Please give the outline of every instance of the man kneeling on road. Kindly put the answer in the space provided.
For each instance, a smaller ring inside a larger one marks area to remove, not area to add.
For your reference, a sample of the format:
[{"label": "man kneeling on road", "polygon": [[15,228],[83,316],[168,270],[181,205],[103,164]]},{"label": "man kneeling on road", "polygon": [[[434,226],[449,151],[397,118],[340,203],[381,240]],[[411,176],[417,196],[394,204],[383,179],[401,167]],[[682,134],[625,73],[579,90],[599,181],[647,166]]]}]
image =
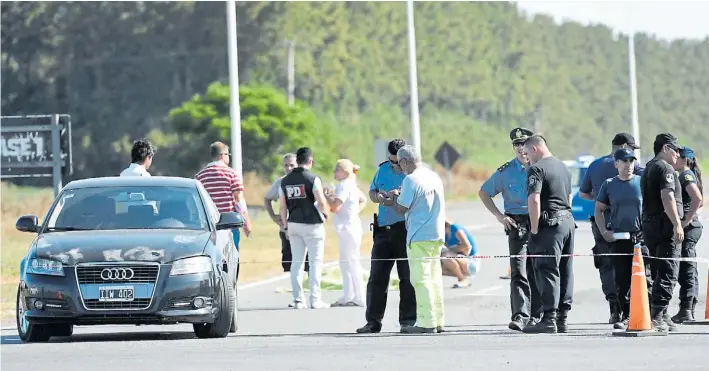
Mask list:
[{"label": "man kneeling on road", "polygon": [[445,203],[443,185],[439,176],[431,170],[422,166],[421,159],[413,147],[408,145],[399,149],[397,155],[401,168],[407,175],[402,184],[400,194],[394,196],[398,212],[404,212],[407,232],[407,254],[410,259],[411,281],[415,290],[417,309],[416,326],[402,328],[401,333],[434,333],[443,331],[444,321],[442,270],[439,260],[445,239]]}]

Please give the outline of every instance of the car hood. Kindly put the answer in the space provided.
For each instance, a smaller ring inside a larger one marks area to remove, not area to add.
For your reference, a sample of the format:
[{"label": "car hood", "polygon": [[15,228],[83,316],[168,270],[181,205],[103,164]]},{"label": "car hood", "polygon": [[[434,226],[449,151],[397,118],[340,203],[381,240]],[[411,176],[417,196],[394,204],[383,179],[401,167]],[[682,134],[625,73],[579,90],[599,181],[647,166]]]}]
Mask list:
[{"label": "car hood", "polygon": [[34,255],[38,258],[47,258],[60,261],[68,265],[87,262],[129,261],[147,261],[165,263],[185,257],[193,256],[202,253],[213,232],[200,230],[105,230],[103,231],[77,231],[45,233],[39,236],[34,246]]}]

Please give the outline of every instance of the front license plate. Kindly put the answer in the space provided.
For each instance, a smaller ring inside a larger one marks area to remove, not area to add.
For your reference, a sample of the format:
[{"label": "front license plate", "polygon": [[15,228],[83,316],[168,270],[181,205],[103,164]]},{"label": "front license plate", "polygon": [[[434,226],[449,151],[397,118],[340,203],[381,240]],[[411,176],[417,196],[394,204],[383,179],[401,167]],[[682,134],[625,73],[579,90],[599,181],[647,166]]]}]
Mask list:
[{"label": "front license plate", "polygon": [[113,302],[134,301],[134,286],[110,286],[108,287],[99,287],[99,302]]}]

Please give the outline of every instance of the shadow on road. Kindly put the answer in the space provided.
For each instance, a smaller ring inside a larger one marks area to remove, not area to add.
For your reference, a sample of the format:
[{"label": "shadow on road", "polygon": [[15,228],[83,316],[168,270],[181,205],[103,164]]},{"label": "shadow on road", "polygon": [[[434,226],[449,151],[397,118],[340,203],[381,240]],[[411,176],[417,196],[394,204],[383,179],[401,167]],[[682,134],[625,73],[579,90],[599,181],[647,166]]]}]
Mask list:
[{"label": "shadow on road", "polygon": [[[48,343],[93,342],[108,342],[131,341],[156,341],[197,339],[193,332],[126,332],[124,333],[88,334],[76,334],[69,337],[53,337]],[[18,335],[4,335],[0,337],[0,344],[5,345],[12,345],[23,344]]]}]

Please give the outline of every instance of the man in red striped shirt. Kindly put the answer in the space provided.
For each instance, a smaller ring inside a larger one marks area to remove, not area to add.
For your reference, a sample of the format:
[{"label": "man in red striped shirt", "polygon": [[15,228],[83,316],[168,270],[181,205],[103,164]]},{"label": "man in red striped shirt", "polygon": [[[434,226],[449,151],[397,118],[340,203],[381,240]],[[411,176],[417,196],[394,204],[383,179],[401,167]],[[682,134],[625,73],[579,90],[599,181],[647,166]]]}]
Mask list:
[{"label": "man in red striped shirt", "polygon": [[[249,219],[243,194],[244,188],[240,175],[235,170],[228,166],[230,157],[229,147],[221,142],[215,142],[210,147],[212,161],[204,168],[197,173],[195,177],[204,187],[211,197],[219,212],[237,212],[243,215],[245,220],[244,231],[248,237],[251,231],[251,223]],[[240,240],[239,229],[234,228],[233,233],[236,247],[238,250]]]}]

